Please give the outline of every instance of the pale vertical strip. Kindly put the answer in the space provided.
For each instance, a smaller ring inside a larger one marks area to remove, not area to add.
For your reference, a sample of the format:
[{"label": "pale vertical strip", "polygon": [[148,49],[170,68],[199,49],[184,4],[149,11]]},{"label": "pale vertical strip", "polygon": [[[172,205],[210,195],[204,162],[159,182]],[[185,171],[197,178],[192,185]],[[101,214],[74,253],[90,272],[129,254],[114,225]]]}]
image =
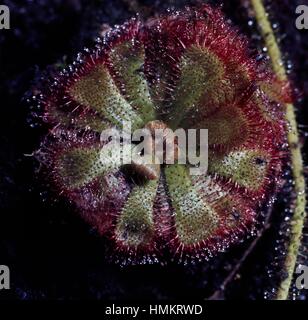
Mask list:
[{"label": "pale vertical strip", "polygon": [[[294,188],[296,193],[295,206],[291,224],[291,238],[287,250],[287,255],[285,261],[285,268],[288,275],[286,279],[282,281],[278,290],[276,299],[281,300],[288,299],[289,291],[291,285],[300,245],[304,223],[306,215],[305,209],[306,207],[306,188],[305,184],[303,162],[298,134],[295,109],[293,104],[287,103],[289,104],[285,104],[286,115],[285,116],[290,126],[290,130],[288,132],[288,141],[290,148],[292,167],[292,171],[294,182]],[[282,61],[281,52],[279,48],[270,22],[262,0],[251,0],[252,5],[255,12],[257,21],[266,45],[273,69],[279,80],[286,81],[287,77],[286,71]]]}]

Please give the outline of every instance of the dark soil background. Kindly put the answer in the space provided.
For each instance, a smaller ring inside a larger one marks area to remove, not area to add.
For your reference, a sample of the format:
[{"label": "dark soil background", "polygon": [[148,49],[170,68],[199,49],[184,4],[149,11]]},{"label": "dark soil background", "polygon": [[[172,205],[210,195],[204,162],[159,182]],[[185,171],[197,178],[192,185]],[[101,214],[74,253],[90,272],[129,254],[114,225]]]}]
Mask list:
[{"label": "dark soil background", "polygon": [[[0,292],[0,299],[86,299],[123,300],[169,300],[182,298],[251,299],[273,298],[278,283],[283,276],[282,264],[284,257],[284,248],[288,240],[288,228],[289,208],[292,195],[289,172],[286,168],[286,185],[272,211],[266,210],[261,220],[268,219],[268,227],[254,247],[250,248],[254,238],[250,239],[208,262],[185,266],[175,264],[163,267],[158,265],[121,267],[108,263],[105,259],[105,243],[71,209],[68,204],[49,192],[47,187],[37,176],[38,163],[29,155],[38,148],[41,134],[46,130],[31,114],[35,111],[27,101],[31,96],[31,88],[34,82],[40,81],[43,71],[53,64],[70,62],[83,47],[93,45],[93,41],[103,29],[103,25],[121,24],[138,12],[145,18],[164,11],[169,7],[181,8],[186,5],[199,3],[203,1],[167,0],[89,0],[42,0],[28,1],[1,1],[11,9],[11,30],[0,30],[0,264],[8,265],[11,270],[11,291]],[[295,9],[298,4],[308,4],[307,0],[268,1],[267,7],[281,46],[291,78],[301,97],[296,101],[303,143],[307,128],[308,84],[308,30],[299,31],[295,27]],[[250,1],[210,1],[217,5],[222,4],[227,16],[251,39],[253,53],[259,51],[259,59],[266,59],[266,53],[255,22],[247,5]],[[235,274],[226,284],[225,288],[219,289],[235,266],[239,266]],[[301,254],[301,262],[308,264],[304,239]],[[295,292],[290,298],[305,299],[305,291]],[[239,262],[248,249],[250,253],[244,262]]]}]

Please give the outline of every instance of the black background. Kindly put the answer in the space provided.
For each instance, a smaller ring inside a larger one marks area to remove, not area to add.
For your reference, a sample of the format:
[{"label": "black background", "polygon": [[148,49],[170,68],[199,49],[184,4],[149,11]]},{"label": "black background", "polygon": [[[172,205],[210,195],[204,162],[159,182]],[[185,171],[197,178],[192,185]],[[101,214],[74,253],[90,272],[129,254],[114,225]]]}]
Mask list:
[{"label": "black background", "polygon": [[[164,11],[171,6],[178,8],[201,1],[152,1],[148,0],[138,1],[112,0],[104,1],[67,0],[41,1],[2,1],[11,9],[11,30],[0,30],[0,241],[0,263],[10,266],[12,291],[0,292],[0,299],[90,299],[146,301],[150,300],[208,298],[216,292],[216,299],[256,299],[271,298],[282,276],[283,248],[288,239],[285,219],[289,214],[287,210],[290,200],[290,186],[287,181],[285,190],[281,193],[270,217],[269,226],[226,289],[217,293],[219,287],[250,245],[253,238],[210,261],[188,266],[181,265],[120,267],[106,262],[104,258],[105,244],[78,216],[63,199],[58,199],[37,176],[38,163],[28,155],[38,148],[41,135],[46,129],[30,114],[34,111],[26,100],[31,96],[31,88],[39,79],[46,68],[55,63],[70,62],[83,47],[92,45],[102,22],[111,25],[123,23],[138,11],[145,18]],[[295,6],[307,1],[279,1],[268,1],[268,9],[280,42],[286,64],[290,67],[290,77],[302,97],[296,101],[303,143],[307,118],[308,76],[308,31],[295,30]],[[223,3],[223,9],[236,26],[251,39],[252,52],[256,53],[256,47],[262,54],[262,43],[254,21],[250,19],[249,12],[245,7],[246,1],[211,1],[216,4]],[[305,292],[301,292],[296,298],[305,299]]]}]

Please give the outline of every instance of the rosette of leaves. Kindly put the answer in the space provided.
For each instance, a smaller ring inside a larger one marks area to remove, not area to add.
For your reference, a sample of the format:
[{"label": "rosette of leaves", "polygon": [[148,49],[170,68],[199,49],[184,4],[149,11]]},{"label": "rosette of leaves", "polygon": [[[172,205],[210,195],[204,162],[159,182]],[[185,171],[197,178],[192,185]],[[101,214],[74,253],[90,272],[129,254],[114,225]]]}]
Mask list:
[{"label": "rosette of leaves", "polygon": [[[179,12],[174,12],[143,22],[133,19],[122,26],[108,32],[94,49],[80,55],[74,64],[53,78],[50,87],[43,91],[40,99],[44,109],[44,119],[51,129],[38,154],[50,179],[58,192],[71,201],[81,216],[101,234],[109,238],[116,256],[135,263],[176,261],[185,262],[197,259],[207,259],[219,251],[225,251],[233,242],[238,242],[254,229],[256,218],[273,198],[280,187],[282,170],[287,154],[286,124],[281,103],[291,102],[287,79],[279,79],[264,65],[257,64],[249,52],[247,39],[240,35],[225,19],[220,10],[205,5],[198,8],[188,8]],[[122,129],[122,122],[130,122],[133,129],[154,128],[158,125],[164,128],[209,129],[209,167],[207,173],[199,176],[189,176],[189,165],[165,164],[153,167],[143,164],[124,165],[112,157],[112,144],[100,142],[100,132],[109,128]]]}]

